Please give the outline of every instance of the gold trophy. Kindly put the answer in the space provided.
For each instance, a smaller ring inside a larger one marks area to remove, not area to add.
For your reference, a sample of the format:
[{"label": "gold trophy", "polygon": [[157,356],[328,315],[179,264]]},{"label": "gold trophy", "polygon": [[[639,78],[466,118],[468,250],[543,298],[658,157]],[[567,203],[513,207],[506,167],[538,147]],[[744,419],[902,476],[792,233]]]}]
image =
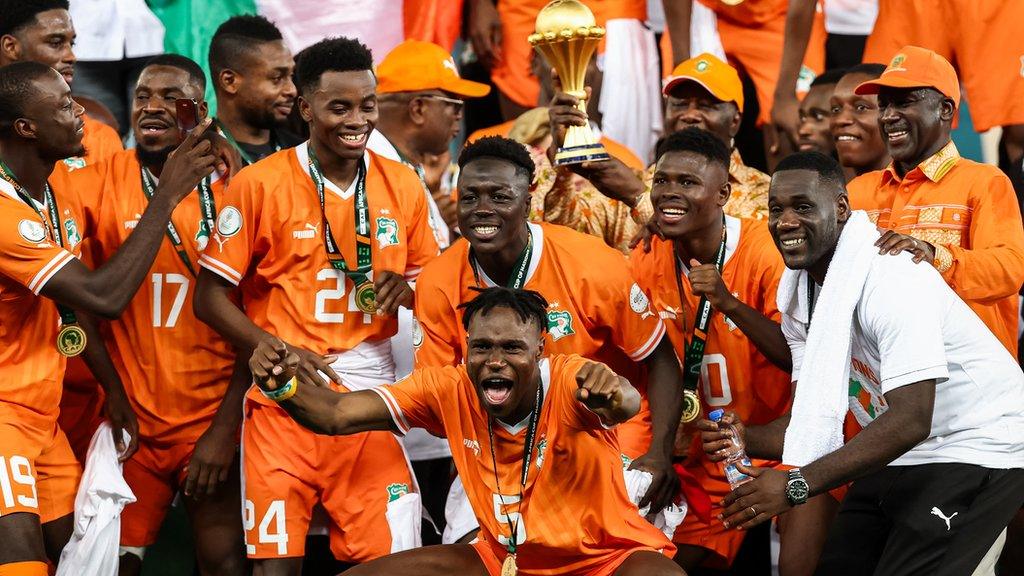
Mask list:
[{"label": "gold trophy", "polygon": [[[585,78],[589,62],[605,33],[604,28],[598,26],[591,10],[579,0],[553,0],[540,11],[536,20],[535,33],[527,37],[530,44],[551,63],[559,75],[564,92],[579,98],[577,109],[586,114]],[[563,144],[558,148],[555,158],[555,165],[565,165],[593,161],[609,160],[609,155],[588,125],[568,127]]]}]

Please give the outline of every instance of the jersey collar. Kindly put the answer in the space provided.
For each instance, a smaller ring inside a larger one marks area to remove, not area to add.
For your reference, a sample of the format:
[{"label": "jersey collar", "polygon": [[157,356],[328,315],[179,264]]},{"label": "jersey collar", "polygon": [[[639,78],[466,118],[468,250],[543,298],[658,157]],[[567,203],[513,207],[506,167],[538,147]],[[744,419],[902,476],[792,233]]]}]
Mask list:
[{"label": "jersey collar", "polygon": [[[308,148],[309,140],[295,147],[295,156],[301,170],[310,178],[310,182],[313,182],[312,177],[309,172],[309,155]],[[325,190],[329,190],[346,201],[354,195],[356,188],[356,183],[354,179],[352,183],[347,189],[343,190],[337,185],[330,180],[325,176],[323,177]],[[368,173],[369,169],[368,152],[364,151],[362,158],[363,163]]]},{"label": "jersey collar", "polygon": [[[539,266],[541,258],[543,254],[544,239],[542,226],[532,223],[528,223],[529,228],[533,239],[533,245],[530,260],[530,265],[523,283],[524,287],[531,280]],[[477,272],[483,283],[488,287],[495,287],[499,285],[490,278],[482,268],[477,264]]]},{"label": "jersey collar", "polygon": [[[538,362],[541,378],[541,383],[543,391],[543,395],[546,399],[549,395],[550,381],[551,376],[550,371],[550,363],[548,358],[543,358]],[[522,420],[514,425],[509,425],[497,419],[494,420],[510,434],[514,436],[525,430],[529,423],[530,417],[533,413],[532,411],[528,414]],[[541,410],[544,410],[542,405]]]}]

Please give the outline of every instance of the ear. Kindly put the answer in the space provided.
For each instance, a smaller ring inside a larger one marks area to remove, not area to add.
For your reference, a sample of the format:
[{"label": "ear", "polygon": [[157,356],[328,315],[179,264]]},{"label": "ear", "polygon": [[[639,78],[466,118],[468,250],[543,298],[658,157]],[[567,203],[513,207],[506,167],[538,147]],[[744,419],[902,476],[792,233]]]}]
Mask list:
[{"label": "ear", "polygon": [[6,64],[16,62],[20,60],[22,50],[20,41],[14,36],[9,33],[0,37],[0,63]]},{"label": "ear", "polygon": [[221,71],[217,78],[217,82],[219,86],[225,93],[233,95],[238,94],[241,84],[241,76],[234,71],[229,69],[226,69]]},{"label": "ear", "polygon": [[37,137],[37,128],[35,124],[32,120],[25,118],[18,118],[13,124],[13,129],[15,134],[20,137],[29,140],[35,140]]},{"label": "ear", "polygon": [[739,109],[737,105],[733,104],[733,115],[730,123],[729,132],[730,136],[734,138],[739,131],[742,120],[742,114]]},{"label": "ear", "polygon": [[537,354],[536,358],[538,362],[543,358],[546,339],[544,336],[545,331],[541,331]]},{"label": "ear", "polygon": [[297,103],[300,115],[304,121],[308,123],[311,122],[313,116],[310,103],[309,103],[304,96],[298,96]]},{"label": "ear", "polygon": [[408,119],[415,125],[420,126],[425,123],[427,114],[427,109],[424,98],[414,97],[407,103],[407,111]]},{"label": "ear", "polygon": [[940,120],[951,122],[955,114],[956,108],[955,102],[950,98],[943,98],[940,105]]},{"label": "ear", "polygon": [[731,183],[727,180],[719,190],[719,195],[717,205],[720,207],[724,207],[726,203],[727,203],[731,196]]},{"label": "ear", "polygon": [[204,99],[199,101],[197,109],[197,114],[199,122],[203,120],[209,115],[209,103]]},{"label": "ear", "polygon": [[852,214],[852,209],[850,208],[848,196],[845,191],[836,198],[836,209],[837,219],[839,223],[845,223]]}]

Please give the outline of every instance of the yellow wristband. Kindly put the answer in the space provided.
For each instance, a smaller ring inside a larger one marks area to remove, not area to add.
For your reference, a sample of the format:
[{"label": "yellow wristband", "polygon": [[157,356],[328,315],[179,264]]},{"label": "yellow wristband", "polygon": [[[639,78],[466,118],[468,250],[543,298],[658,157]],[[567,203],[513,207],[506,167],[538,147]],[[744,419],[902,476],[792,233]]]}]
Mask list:
[{"label": "yellow wristband", "polygon": [[289,399],[295,395],[297,391],[298,383],[297,378],[293,376],[284,386],[272,391],[263,391],[263,394],[269,399],[279,403]]}]

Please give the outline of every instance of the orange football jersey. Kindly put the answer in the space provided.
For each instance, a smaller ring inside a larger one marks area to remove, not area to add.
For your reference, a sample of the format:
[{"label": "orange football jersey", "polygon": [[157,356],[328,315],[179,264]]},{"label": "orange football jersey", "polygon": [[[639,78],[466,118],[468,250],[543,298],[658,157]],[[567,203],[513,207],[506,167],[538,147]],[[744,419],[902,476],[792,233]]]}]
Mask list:
[{"label": "orange football jersey", "polygon": [[555,355],[540,362],[544,395],[526,487],[519,498],[527,423],[514,427],[494,422],[494,447],[489,443],[488,417],[463,365],[419,369],[400,382],[374,389],[384,400],[400,433],[417,426],[448,439],[456,466],[481,529],[479,538],[491,547],[498,559],[506,557],[506,543],[512,536],[509,523],[516,524],[517,564],[522,575],[586,574],[609,561],[643,549],[662,551],[671,558],[675,548],[661,532],[639,515],[636,506],[628,500],[615,428],[606,429],[597,416],[576,400],[576,373],[587,361],[577,355]]},{"label": "orange football jersey", "polygon": [[[218,209],[218,221],[214,235],[200,259],[201,265],[240,287],[243,307],[254,323],[288,343],[321,354],[346,351],[365,341],[376,341],[392,337],[397,331],[396,316],[382,317],[361,312],[356,305],[353,281],[329,264],[323,236],[322,215],[316,188],[308,171],[307,143],[294,148],[283,150],[243,169],[233,178]],[[366,190],[370,213],[373,272],[392,271],[414,280],[424,265],[439,253],[429,224],[426,200],[419,177],[410,168],[366,151],[363,161],[367,164]],[[326,212],[334,236],[347,263],[354,266],[356,259],[354,200],[355,186],[344,192],[326,180],[325,191]],[[250,393],[250,398],[268,404],[274,404],[258,393]]]},{"label": "orange football jersey", "polygon": [[[533,251],[523,288],[540,292],[549,303],[545,354],[578,354],[604,362],[625,376],[636,373],[631,364],[644,359],[653,351],[665,333],[665,327],[630,276],[628,262],[621,253],[605,245],[601,239],[557,225],[530,223]],[[471,288],[495,285],[481,269],[475,275],[468,258],[470,246],[467,240],[461,239],[425,268],[417,284],[415,316],[418,324],[414,338],[417,366],[440,366],[457,364],[463,362],[467,336],[457,306],[474,298],[476,294]]]},{"label": "orange football jersey", "polygon": [[[721,313],[713,311],[698,389],[703,413],[719,408],[734,411],[745,424],[766,424],[788,411],[791,394],[790,377],[761,354],[740,329]],[[740,300],[769,318],[780,322],[781,316],[776,306],[776,289],[784,268],[783,262],[763,221],[727,217],[727,249],[722,274],[725,285]],[[681,282],[686,301],[682,306],[675,274],[675,253],[672,242],[654,238],[650,253],[637,246],[630,258],[635,279],[651,298],[654,307],[666,321],[667,331],[679,359],[685,358],[686,345],[691,336],[699,298],[693,294],[684,270]],[[702,457],[699,442],[692,442],[687,467],[702,469],[693,471],[710,492],[729,492],[719,465]]]},{"label": "orange football jersey", "polygon": [[[190,262],[191,270],[184,262],[166,234],[147,277],[119,319],[110,323],[112,339],[108,341],[108,347],[138,418],[141,438],[166,444],[193,442],[204,432],[223,398],[232,371],[234,354],[228,343],[193,315],[192,306],[199,256],[210,237],[200,229],[201,214],[199,195],[194,192],[181,201],[173,212],[172,220]],[[90,185],[103,189],[96,232],[91,244],[94,263],[100,265],[114,255],[131,233],[148,204],[141,181],[142,169],[133,150],[124,150],[96,167],[103,180]],[[216,206],[221,207],[224,186],[218,181],[211,186]]]},{"label": "orange football jersey", "polygon": [[82,218],[77,200],[57,191],[68,189],[66,172],[55,170],[50,179],[59,211],[64,249],[54,242],[45,208],[39,204],[37,211],[20,199],[12,186],[5,181],[0,181],[0,419],[12,419],[45,430],[52,428],[57,417],[66,360],[55,348],[59,326],[59,316],[54,302],[38,295],[46,283],[63,267],[80,253],[82,237]]}]

